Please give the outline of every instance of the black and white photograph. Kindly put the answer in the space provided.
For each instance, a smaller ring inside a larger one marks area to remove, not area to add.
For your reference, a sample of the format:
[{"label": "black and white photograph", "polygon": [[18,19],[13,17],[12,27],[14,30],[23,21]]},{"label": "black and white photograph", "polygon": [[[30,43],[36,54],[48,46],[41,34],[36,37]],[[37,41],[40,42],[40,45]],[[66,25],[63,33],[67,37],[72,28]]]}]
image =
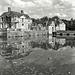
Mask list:
[{"label": "black and white photograph", "polygon": [[0,75],[75,75],[75,0],[0,0]]}]

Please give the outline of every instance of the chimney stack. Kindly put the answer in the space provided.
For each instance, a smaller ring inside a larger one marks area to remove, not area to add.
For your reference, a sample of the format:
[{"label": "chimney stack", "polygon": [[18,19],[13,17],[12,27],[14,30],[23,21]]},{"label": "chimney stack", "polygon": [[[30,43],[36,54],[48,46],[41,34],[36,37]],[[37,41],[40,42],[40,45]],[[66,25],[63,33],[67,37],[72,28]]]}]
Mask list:
[{"label": "chimney stack", "polygon": [[24,12],[25,11],[21,10],[21,13],[24,14]]},{"label": "chimney stack", "polygon": [[8,12],[12,11],[11,10],[11,7],[8,7]]}]

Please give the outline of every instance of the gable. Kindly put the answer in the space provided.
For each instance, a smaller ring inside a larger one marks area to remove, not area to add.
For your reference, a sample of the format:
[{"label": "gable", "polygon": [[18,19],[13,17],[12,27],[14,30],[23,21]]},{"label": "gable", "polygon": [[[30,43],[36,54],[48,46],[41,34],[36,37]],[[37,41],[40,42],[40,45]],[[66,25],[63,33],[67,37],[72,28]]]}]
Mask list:
[{"label": "gable", "polygon": [[19,17],[21,18],[27,18],[23,15],[21,16]]}]

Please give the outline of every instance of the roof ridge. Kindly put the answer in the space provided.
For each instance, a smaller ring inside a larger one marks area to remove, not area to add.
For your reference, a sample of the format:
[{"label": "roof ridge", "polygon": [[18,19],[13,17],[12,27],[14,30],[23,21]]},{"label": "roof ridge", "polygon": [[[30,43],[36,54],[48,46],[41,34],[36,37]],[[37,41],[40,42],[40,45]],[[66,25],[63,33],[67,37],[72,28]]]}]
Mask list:
[{"label": "roof ridge", "polygon": [[[12,16],[17,15],[19,17],[22,15],[26,16],[26,18],[31,18],[26,14],[14,11],[10,11],[10,14],[9,12],[5,12],[0,16],[10,16],[14,17]],[[8,15],[8,13],[9,13],[9,14]]]}]

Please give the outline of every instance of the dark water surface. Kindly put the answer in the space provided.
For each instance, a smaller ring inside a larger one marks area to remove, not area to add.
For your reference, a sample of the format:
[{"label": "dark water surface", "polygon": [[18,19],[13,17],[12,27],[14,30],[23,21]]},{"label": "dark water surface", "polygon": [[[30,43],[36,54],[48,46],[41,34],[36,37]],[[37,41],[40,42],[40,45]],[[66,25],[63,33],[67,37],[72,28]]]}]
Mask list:
[{"label": "dark water surface", "polygon": [[30,38],[22,37],[16,37],[4,38],[0,38],[0,75],[75,75],[75,38],[73,37],[65,38],[61,38],[49,36],[50,37],[46,36],[38,36],[34,37],[28,37]]}]

